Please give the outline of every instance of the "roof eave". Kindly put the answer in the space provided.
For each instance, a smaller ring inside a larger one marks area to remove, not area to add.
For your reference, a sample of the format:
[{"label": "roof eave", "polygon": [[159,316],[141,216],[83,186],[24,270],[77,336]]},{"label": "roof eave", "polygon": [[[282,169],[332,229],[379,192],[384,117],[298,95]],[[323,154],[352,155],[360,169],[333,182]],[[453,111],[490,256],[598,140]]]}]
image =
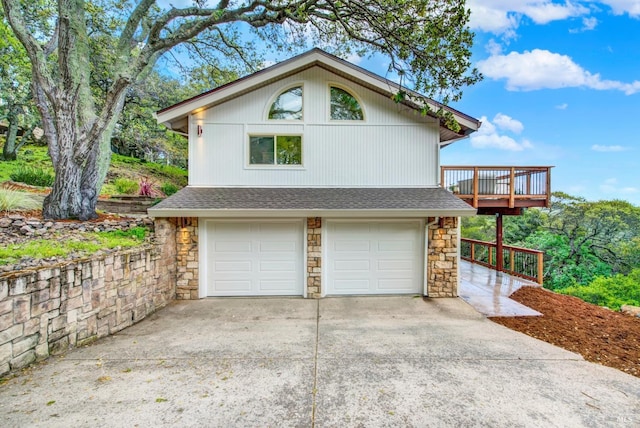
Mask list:
[{"label": "roof eave", "polygon": [[437,217],[467,217],[476,215],[477,209],[470,207],[466,209],[375,209],[370,210],[356,209],[273,209],[173,209],[151,208],[147,210],[150,217],[157,218],[186,217],[227,218],[288,218],[311,217],[358,218],[414,218]]}]

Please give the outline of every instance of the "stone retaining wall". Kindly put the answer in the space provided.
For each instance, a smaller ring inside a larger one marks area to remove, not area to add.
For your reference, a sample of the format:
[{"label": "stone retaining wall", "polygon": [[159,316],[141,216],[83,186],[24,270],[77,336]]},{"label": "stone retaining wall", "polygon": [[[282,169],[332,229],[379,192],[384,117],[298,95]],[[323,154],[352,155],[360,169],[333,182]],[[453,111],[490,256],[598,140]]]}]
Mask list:
[{"label": "stone retaining wall", "polygon": [[0,275],[0,374],[23,367],[33,362],[119,331],[141,320],[151,313],[164,306],[175,297],[176,259],[175,227],[165,220],[157,220],[155,226],[155,242],[130,250],[105,254],[37,269],[12,272]]}]

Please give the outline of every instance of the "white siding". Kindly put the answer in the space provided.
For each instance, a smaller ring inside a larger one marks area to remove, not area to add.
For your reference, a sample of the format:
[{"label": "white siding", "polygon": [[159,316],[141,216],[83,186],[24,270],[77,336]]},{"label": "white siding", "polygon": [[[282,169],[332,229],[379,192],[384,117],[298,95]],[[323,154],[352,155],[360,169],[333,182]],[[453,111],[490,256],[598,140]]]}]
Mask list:
[{"label": "white siding", "polygon": [[[325,70],[316,67],[239,97],[193,116],[190,136],[190,184],[198,186],[425,186],[436,185],[438,180],[438,126],[433,119],[421,117],[381,95],[359,86]],[[286,168],[249,166],[247,160],[248,134],[300,134],[303,138],[303,166]],[[266,121],[266,112],[274,96],[281,90],[299,83],[304,87],[304,121]],[[329,121],[329,100],[328,87],[331,82],[351,90],[361,101],[366,120],[362,122]],[[202,125],[203,133],[199,138],[196,131],[198,125]]]}]

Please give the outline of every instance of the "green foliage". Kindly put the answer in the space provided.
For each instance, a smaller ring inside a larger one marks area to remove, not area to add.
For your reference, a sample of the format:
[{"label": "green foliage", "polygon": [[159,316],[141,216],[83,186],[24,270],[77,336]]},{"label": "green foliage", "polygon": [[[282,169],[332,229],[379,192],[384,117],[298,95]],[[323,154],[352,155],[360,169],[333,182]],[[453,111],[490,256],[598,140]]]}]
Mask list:
[{"label": "green foliage", "polygon": [[559,292],[577,297],[587,302],[617,310],[623,305],[629,305],[640,306],[640,268],[632,270],[628,275],[617,274],[611,277],[597,277],[587,285],[575,285],[558,291]]},{"label": "green foliage", "polygon": [[117,178],[113,183],[118,194],[131,195],[136,194],[138,190],[138,183],[132,180],[125,178]]},{"label": "green foliage", "polygon": [[135,239],[139,241],[143,241],[147,235],[148,229],[141,226],[137,226],[126,230],[117,230],[106,232],[97,232],[98,236],[109,239],[120,238],[131,238]]},{"label": "green foliage", "polygon": [[21,166],[14,172],[10,176],[11,180],[35,186],[46,187],[52,186],[54,181],[54,175],[50,172],[42,168]]},{"label": "green foliage", "polygon": [[181,189],[179,187],[172,183],[163,183],[160,188],[163,193],[167,196],[170,196],[176,193],[176,192]]},{"label": "green foliage", "polygon": [[146,229],[141,227],[136,227],[126,231],[96,232],[83,234],[83,239],[79,240],[67,239],[63,240],[51,239],[44,239],[32,240],[19,244],[13,244],[0,248],[0,265],[15,263],[23,257],[27,257],[39,259],[53,257],[66,257],[72,253],[89,254],[105,249],[134,247],[143,244],[146,233]]},{"label": "green foliage", "polygon": [[[632,269],[640,267],[640,208],[625,201],[616,200],[602,201],[590,201],[556,191],[553,195],[551,209],[527,209],[522,216],[505,216],[504,221],[504,240],[506,244],[541,250],[545,252],[544,269],[544,283],[547,288],[558,290],[592,283],[596,278],[629,273]],[[463,220],[461,225],[462,237],[487,241],[494,241],[495,220],[487,215]]]},{"label": "green foliage", "polygon": [[[31,64],[24,48],[8,25],[1,8],[0,9],[0,101],[0,120],[6,121],[8,127],[7,138],[3,140],[1,158],[8,160],[15,160],[20,147],[26,143],[32,132],[39,122],[39,118],[32,99],[30,83],[31,77]],[[22,137],[18,138],[18,129],[22,130]]]},{"label": "green foliage", "polygon": [[572,250],[567,237],[545,231],[539,231],[527,238],[523,243],[525,247],[538,249],[544,252],[544,284],[546,288],[557,290],[578,284],[584,284],[588,283],[598,276],[611,275],[611,266],[599,259],[585,247],[581,248],[579,254]]},{"label": "green foliage", "polygon": [[32,199],[28,193],[18,191],[9,189],[0,189],[0,211],[10,211],[22,209],[34,209],[38,207],[39,203]]},{"label": "green foliage", "polygon": [[187,185],[188,173],[186,169],[172,165],[161,164],[150,162],[133,157],[116,154],[114,153],[112,156],[111,170],[115,173],[121,172],[122,175],[136,173],[134,174],[145,176],[152,176],[169,180],[182,188]]},{"label": "green foliage", "polygon": [[493,216],[479,215],[472,217],[463,217],[461,223],[461,235],[465,238],[489,242],[494,242],[496,237],[495,224],[495,219]]}]

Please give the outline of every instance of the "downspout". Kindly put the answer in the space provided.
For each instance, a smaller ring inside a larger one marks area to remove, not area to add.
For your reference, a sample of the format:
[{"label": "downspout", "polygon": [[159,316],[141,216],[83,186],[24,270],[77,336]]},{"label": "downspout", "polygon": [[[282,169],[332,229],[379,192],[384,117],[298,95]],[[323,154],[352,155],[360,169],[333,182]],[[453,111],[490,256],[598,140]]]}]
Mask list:
[{"label": "downspout", "polygon": [[435,216],[433,221],[425,223],[424,247],[424,259],[425,267],[424,272],[425,274],[423,287],[424,295],[428,297],[428,289],[429,267],[428,253],[429,249],[428,244],[429,240],[428,235],[429,237],[429,227],[439,222],[440,218],[439,216]]}]

